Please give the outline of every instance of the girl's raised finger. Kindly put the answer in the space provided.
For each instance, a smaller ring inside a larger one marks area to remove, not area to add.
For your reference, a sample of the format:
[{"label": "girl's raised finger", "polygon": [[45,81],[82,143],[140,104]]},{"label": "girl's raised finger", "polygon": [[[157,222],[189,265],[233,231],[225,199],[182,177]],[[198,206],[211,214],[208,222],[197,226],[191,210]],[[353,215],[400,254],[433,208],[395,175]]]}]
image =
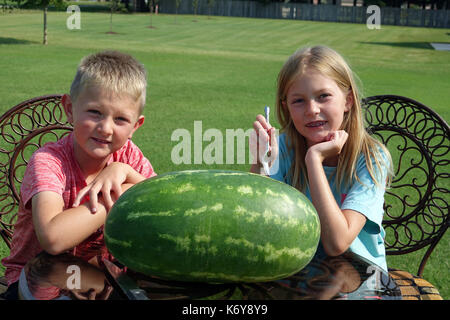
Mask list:
[{"label": "girl's raised finger", "polygon": [[[266,131],[272,128],[273,127],[269,124],[267,122],[264,116],[260,114],[258,114],[256,118],[256,122],[254,123],[260,123],[261,127]],[[255,125],[254,126],[255,128]]]}]

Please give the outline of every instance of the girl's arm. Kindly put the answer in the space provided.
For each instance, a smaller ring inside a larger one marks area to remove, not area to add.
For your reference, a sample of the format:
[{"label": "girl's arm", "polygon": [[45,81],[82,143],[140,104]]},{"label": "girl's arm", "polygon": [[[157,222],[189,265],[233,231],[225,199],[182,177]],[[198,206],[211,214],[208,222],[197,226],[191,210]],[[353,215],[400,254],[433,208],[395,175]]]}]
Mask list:
[{"label": "girl's arm", "polygon": [[329,141],[317,144],[308,149],[305,159],[308,172],[309,186],[312,201],[318,213],[321,225],[321,238],[323,246],[327,254],[331,256],[339,255],[345,252],[362,229],[366,221],[365,216],[358,212],[353,210],[341,210],[335,200],[323,168],[323,161],[328,158],[335,156],[339,154],[347,138],[347,134],[344,131],[336,133]]},{"label": "girl's arm", "polygon": [[350,210],[341,210],[335,200],[327,180],[321,161],[311,156],[307,158],[306,163],[308,170],[308,175],[310,187],[310,193],[312,201],[319,215],[321,227],[321,238],[323,246],[327,254],[331,256],[339,255],[345,252],[364,226],[366,219],[364,215],[356,211]]},{"label": "girl's arm", "polygon": [[[107,214],[107,210],[100,200],[96,214],[92,214],[88,204],[83,204],[77,207],[64,210],[64,202],[60,194],[50,191],[44,191],[36,194],[32,199],[32,214],[33,222],[36,234],[42,248],[50,254],[59,254],[74,247],[82,242],[104,224]],[[129,188],[134,184],[123,184],[122,192]]]}]

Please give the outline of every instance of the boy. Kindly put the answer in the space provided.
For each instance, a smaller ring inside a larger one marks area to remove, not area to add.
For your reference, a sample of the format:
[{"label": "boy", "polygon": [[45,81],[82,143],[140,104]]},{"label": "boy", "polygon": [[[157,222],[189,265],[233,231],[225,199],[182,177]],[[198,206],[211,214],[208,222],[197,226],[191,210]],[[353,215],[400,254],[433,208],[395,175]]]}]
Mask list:
[{"label": "boy", "polygon": [[[145,179],[156,175],[151,165],[136,145],[130,140],[133,134],[144,122],[142,111],[145,102],[147,81],[145,68],[131,56],[113,51],[107,51],[85,57],[80,64],[70,90],[70,95],[63,95],[62,103],[69,122],[73,125],[73,132],[59,141],[47,144],[35,152],[29,162],[21,187],[21,196],[17,221],[12,241],[10,256],[2,260],[6,268],[5,277],[8,283],[8,293],[14,297],[17,289],[17,283],[23,266],[38,253],[43,250],[51,254],[59,254],[69,250],[75,255],[87,261],[98,256],[107,256],[103,238],[103,226],[109,209],[124,190]],[[89,195],[89,202],[81,201]]]}]

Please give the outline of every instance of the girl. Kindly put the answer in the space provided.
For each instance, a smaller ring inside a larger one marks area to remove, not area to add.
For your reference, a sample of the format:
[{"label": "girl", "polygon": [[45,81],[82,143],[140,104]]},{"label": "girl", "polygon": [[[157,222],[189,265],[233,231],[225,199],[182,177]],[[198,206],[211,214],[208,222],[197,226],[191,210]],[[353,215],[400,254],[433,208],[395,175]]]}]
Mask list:
[{"label": "girl", "polygon": [[[270,135],[272,164],[270,174],[272,178],[289,184],[306,194],[317,210],[321,224],[321,244],[318,249],[331,256],[339,255],[348,250],[354,252],[387,270],[384,245],[384,231],[382,226],[384,195],[385,188],[392,178],[390,154],[382,144],[370,136],[364,129],[359,94],[350,68],[341,56],[332,49],[319,46],[298,50],[287,60],[279,73],[276,106],[278,120],[281,126],[281,134],[277,140],[275,130],[267,123],[262,115],[257,116],[254,127],[260,141],[266,142]],[[252,165],[251,172],[261,173],[260,158],[257,163]]]}]

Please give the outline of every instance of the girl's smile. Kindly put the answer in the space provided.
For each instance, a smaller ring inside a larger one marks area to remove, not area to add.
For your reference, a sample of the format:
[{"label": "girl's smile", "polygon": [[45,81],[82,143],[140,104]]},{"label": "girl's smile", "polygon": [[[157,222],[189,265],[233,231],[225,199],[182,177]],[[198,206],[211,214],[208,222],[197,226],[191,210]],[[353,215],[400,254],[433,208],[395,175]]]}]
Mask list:
[{"label": "girl's smile", "polygon": [[326,123],[326,121],[315,121],[308,123],[304,126],[311,128],[319,128],[323,127]]},{"label": "girl's smile", "polygon": [[340,89],[335,81],[312,69],[306,69],[305,72],[297,77],[287,91],[286,100],[282,103],[288,109],[293,122],[296,129],[306,140],[308,147],[318,143],[326,141],[330,133],[340,129],[344,118],[344,114],[350,110],[351,104],[351,94],[346,94]]}]

